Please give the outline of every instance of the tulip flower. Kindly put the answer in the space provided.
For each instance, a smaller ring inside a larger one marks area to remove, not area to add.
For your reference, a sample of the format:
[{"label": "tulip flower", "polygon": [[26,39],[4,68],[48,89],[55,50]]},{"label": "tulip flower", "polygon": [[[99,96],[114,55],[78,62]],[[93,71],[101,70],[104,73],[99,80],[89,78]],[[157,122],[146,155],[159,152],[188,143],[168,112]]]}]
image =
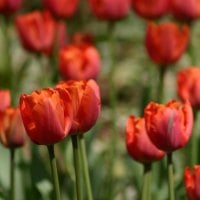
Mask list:
[{"label": "tulip flower", "polygon": [[40,53],[42,53],[48,55],[52,54],[53,49],[55,41],[55,37],[57,34],[58,46],[60,47],[64,45],[66,41],[66,32],[64,24],[56,23],[52,17],[49,12],[45,11],[43,12],[35,11],[30,13],[18,16],[16,19],[16,27],[22,44],[25,49],[31,52]]},{"label": "tulip flower", "polygon": [[22,4],[22,0],[13,0],[15,1],[11,0],[1,0],[0,3],[0,13],[7,15],[11,15],[12,14],[21,8]]},{"label": "tulip flower", "polygon": [[158,148],[162,150],[167,152],[171,152],[180,148],[186,145],[191,136],[193,124],[193,115],[191,106],[189,102],[182,104],[177,101],[173,100],[168,102],[168,103],[164,105],[162,104],[158,104],[153,102],[149,103],[145,109],[145,121],[146,125],[147,133],[153,144]]},{"label": "tulip flower", "polygon": [[70,94],[72,98],[73,117],[74,115],[72,126],[70,131],[70,135],[71,134],[83,133],[87,131],[95,124],[100,112],[100,97],[99,88],[95,81],[93,80],[89,80],[87,81],[72,81],[62,82],[58,83],[57,88],[61,88],[67,90]]},{"label": "tulip flower", "polygon": [[99,53],[95,47],[91,45],[85,45],[87,44],[82,45],[78,45],[74,44],[76,45],[68,45],[61,49],[59,53],[59,67],[60,73],[63,78],[63,79],[68,80],[72,79],[73,80],[81,80],[96,79],[99,73],[100,69],[100,58]]},{"label": "tulip flower", "polygon": [[179,71],[177,75],[177,89],[179,97],[184,101],[185,100],[189,100],[193,108],[200,108],[200,96],[199,92],[200,88],[200,68],[196,67],[190,67]]},{"label": "tulip flower", "polygon": [[2,112],[7,108],[9,107],[11,103],[10,92],[9,90],[0,90],[0,112]]},{"label": "tulip flower", "polygon": [[171,3],[170,8],[173,15],[176,19],[183,21],[190,21],[196,19],[200,17],[200,0],[186,0],[184,4],[182,0],[171,0]]},{"label": "tulip flower", "polygon": [[29,95],[23,94],[20,98],[20,109],[24,125],[27,133],[30,138],[34,143],[44,145],[50,145],[60,141],[64,139],[68,134],[71,127],[72,121],[72,117],[71,100],[70,96],[68,92],[60,89],[58,90],[48,88],[40,91],[34,91]]},{"label": "tulip flower", "polygon": [[200,179],[200,165],[195,165],[191,171],[191,169],[187,167],[186,169],[185,167],[184,176],[184,184],[186,189],[188,200],[196,200],[200,199],[200,193],[199,189]]},{"label": "tulip flower", "polygon": [[25,132],[19,109],[20,108],[7,108],[3,113],[1,117],[0,134],[0,142],[6,147],[10,148],[14,148],[23,146],[25,139],[24,134],[25,136]]},{"label": "tulip flower", "polygon": [[125,17],[128,13],[130,8],[130,0],[93,0],[89,0],[89,2],[91,9],[92,13],[98,18],[104,20],[118,20]]},{"label": "tulip flower", "polygon": [[133,116],[130,116],[128,119],[126,126],[126,145],[128,152],[133,159],[142,163],[149,163],[154,161],[159,160],[165,155],[165,153],[157,148],[151,141],[148,136],[146,132],[145,122],[144,118],[137,118]]},{"label": "tulip flower", "polygon": [[159,18],[160,17],[167,13],[167,12],[169,8],[169,1],[171,0],[150,0],[152,1],[146,0],[131,0],[132,2],[132,6],[135,12],[140,16],[144,18],[151,19]]},{"label": "tulip flower", "polygon": [[55,17],[60,18],[67,18],[72,17],[75,13],[78,7],[79,1],[79,0],[48,0],[43,0],[44,7],[52,13]]},{"label": "tulip flower", "polygon": [[158,64],[165,65],[173,63],[177,61],[182,55],[186,49],[188,45],[189,39],[189,29],[187,25],[186,25],[181,28],[179,28],[177,24],[170,22],[164,22],[158,25],[154,23],[149,23],[147,27],[145,42],[145,45],[148,53],[151,58],[154,62]]}]

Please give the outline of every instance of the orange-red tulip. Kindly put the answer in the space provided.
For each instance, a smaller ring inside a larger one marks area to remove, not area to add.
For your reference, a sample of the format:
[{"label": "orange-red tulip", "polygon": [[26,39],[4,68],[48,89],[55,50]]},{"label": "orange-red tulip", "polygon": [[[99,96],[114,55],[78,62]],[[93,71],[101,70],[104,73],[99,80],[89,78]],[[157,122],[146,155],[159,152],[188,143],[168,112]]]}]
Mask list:
[{"label": "orange-red tulip", "polygon": [[152,19],[161,17],[162,16],[167,13],[167,12],[169,8],[169,0],[132,0],[132,6],[135,12],[140,16],[144,18]]},{"label": "orange-red tulip", "polygon": [[187,194],[188,200],[199,200],[200,198],[200,187],[199,189],[200,181],[200,165],[195,165],[193,169],[194,170],[189,170],[191,169],[187,167],[184,172],[184,182]]},{"label": "orange-red tulip", "polygon": [[9,90],[0,90],[0,112],[2,112],[7,108],[9,107],[11,103],[10,92]]},{"label": "orange-red tulip", "polygon": [[89,0],[89,3],[92,11],[95,16],[100,19],[107,20],[118,20],[126,16],[127,16],[128,13],[130,9],[130,0]]},{"label": "orange-red tulip", "polygon": [[165,153],[157,148],[151,141],[148,136],[146,132],[145,122],[144,118],[137,118],[133,116],[129,116],[126,126],[126,145],[128,152],[133,159],[142,163],[150,163],[154,161],[159,160],[164,157]]},{"label": "orange-red tulip", "polygon": [[43,0],[44,7],[50,11],[55,17],[60,18],[65,18],[72,17],[75,13],[78,7],[79,0],[48,0]]},{"label": "orange-red tulip", "polygon": [[68,91],[70,94],[72,98],[73,116],[74,116],[72,126],[70,132],[70,134],[74,134],[83,133],[87,131],[92,128],[92,127],[96,122],[100,112],[100,105],[101,107],[99,88],[95,81],[93,80],[90,80],[86,81],[74,81],[60,82],[57,86],[58,88],[62,88]]},{"label": "orange-red tulip", "polygon": [[96,79],[99,73],[100,69],[100,58],[99,54],[97,50],[94,46],[90,45],[78,45],[74,44],[76,45],[68,45],[62,49],[60,50],[59,57],[59,63],[60,73],[63,78],[63,79],[68,80],[72,79],[73,80],[81,80]]},{"label": "orange-red tulip", "polygon": [[35,11],[30,13],[18,16],[16,19],[16,27],[22,44],[25,49],[29,51],[39,53],[43,53],[47,55],[51,54],[56,41],[55,40],[57,34],[58,43],[59,48],[60,47],[64,45],[66,41],[66,32],[64,24],[56,23],[52,17],[49,12],[45,11],[43,12]]},{"label": "orange-red tulip", "polygon": [[160,149],[167,152],[171,152],[185,146],[189,139],[192,133],[193,121],[193,115],[191,105],[187,102],[183,104],[179,102],[173,100],[164,105],[162,104],[158,104],[153,102],[149,103],[145,109],[145,121],[146,125],[147,133],[149,137],[155,146]]},{"label": "orange-red tulip", "polygon": [[177,75],[177,91],[179,96],[183,101],[188,100],[191,104],[193,108],[200,108],[200,92],[199,94],[200,88],[200,68],[196,67],[190,67],[179,71]]},{"label": "orange-red tulip", "polygon": [[25,141],[25,131],[21,117],[20,113],[19,108],[7,108],[3,113],[1,118],[0,133],[0,141],[5,147],[12,148],[22,147]]},{"label": "orange-red tulip", "polygon": [[183,1],[181,0],[171,0],[171,9],[172,13],[176,19],[184,21],[190,21],[196,19],[200,17],[200,0],[185,0],[183,4]]},{"label": "orange-red tulip", "polygon": [[40,91],[35,91],[29,95],[23,94],[20,98],[20,109],[24,125],[28,135],[33,142],[37,144],[41,144],[48,145],[53,144],[65,138],[69,132],[72,122],[72,105],[71,98],[69,94],[66,90],[56,89],[58,90],[48,88]]},{"label": "orange-red tulip", "polygon": [[21,8],[22,4],[22,0],[0,0],[0,13],[4,13],[2,14],[8,15],[12,14]]},{"label": "orange-red tulip", "polygon": [[149,23],[147,27],[145,42],[145,45],[148,53],[152,60],[157,63],[160,64],[164,65],[176,62],[179,59],[186,49],[189,41],[189,29],[187,25],[186,25],[181,28],[176,24],[171,22],[164,22],[158,25],[154,23]]}]

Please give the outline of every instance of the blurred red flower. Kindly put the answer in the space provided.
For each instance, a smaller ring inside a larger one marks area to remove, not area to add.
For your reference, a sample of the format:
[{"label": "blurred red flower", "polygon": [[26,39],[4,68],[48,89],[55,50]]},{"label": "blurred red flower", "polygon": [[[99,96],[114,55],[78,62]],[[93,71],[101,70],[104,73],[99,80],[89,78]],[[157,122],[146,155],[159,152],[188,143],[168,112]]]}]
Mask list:
[{"label": "blurred red flower", "polygon": [[81,45],[72,44],[66,46],[60,50],[59,57],[59,65],[60,73],[63,78],[63,79],[68,80],[72,79],[73,80],[81,80],[96,79],[99,73],[100,69],[100,57],[99,53],[95,47],[91,45],[85,45],[87,44]]},{"label": "blurred red flower", "polygon": [[[35,11],[30,13],[18,16],[16,19],[16,27],[22,44],[25,49],[32,52],[41,53],[48,55],[52,53],[55,42],[59,42],[58,43],[58,46],[61,47],[65,45],[66,41],[66,29],[64,24],[55,22],[50,13],[46,11],[42,12],[38,11]],[[55,40],[56,38],[55,36],[57,36],[57,41]]]},{"label": "blurred red flower", "polygon": [[142,163],[150,163],[154,161],[159,160],[164,157],[165,153],[157,148],[151,141],[148,136],[146,132],[145,122],[144,118],[137,118],[133,116],[129,116],[126,126],[126,145],[128,152],[133,159]]},{"label": "blurred red flower", "polygon": [[189,27],[186,25],[181,28],[176,24],[171,22],[164,22],[158,25],[154,23],[148,23],[146,34],[145,43],[146,48],[149,55],[154,62],[164,65],[176,62],[182,55],[186,49],[189,41]]},{"label": "blurred red flower", "polygon": [[1,114],[0,136],[0,142],[6,147],[11,148],[15,148],[23,146],[25,141],[25,131],[21,117],[20,113],[19,108],[8,108]]},{"label": "blurred red flower", "polygon": [[188,200],[196,200],[200,199],[200,192],[199,188],[200,182],[200,165],[195,165],[193,169],[194,170],[189,170],[191,169],[187,167],[184,172],[184,182],[187,194]]},{"label": "blurred red flower", "polygon": [[53,144],[65,138],[69,132],[72,124],[72,105],[71,98],[69,94],[66,90],[56,89],[52,89],[48,88],[40,91],[33,91],[30,96],[25,94],[21,95],[20,100],[20,109],[24,125],[28,135],[33,142],[37,144],[41,144],[48,145]]},{"label": "blurred red flower", "polygon": [[169,1],[171,0],[132,0],[132,6],[135,12],[140,16],[144,18],[151,19],[159,18],[160,17],[167,13],[167,12],[169,8]]},{"label": "blurred red flower", "polygon": [[200,92],[199,94],[200,88],[200,68],[196,67],[190,67],[179,71],[177,75],[177,89],[178,95],[183,101],[188,100],[191,104],[193,108],[200,108]]},{"label": "blurred red flower", "polygon": [[0,0],[0,13],[7,15],[11,15],[12,14],[21,8],[22,4],[22,0]]},{"label": "blurred red flower", "polygon": [[58,0],[43,0],[44,7],[50,11],[55,17],[60,18],[67,18],[72,17],[75,13],[78,7],[79,1],[80,0]]},{"label": "blurred red flower", "polygon": [[200,17],[200,0],[185,0],[183,4],[183,1],[181,0],[171,0],[171,6],[170,4],[171,10],[171,11],[174,17],[179,20],[186,21],[190,21],[196,19]]},{"label": "blurred red flower", "polygon": [[7,108],[10,106],[11,102],[10,91],[8,90],[0,90],[0,112],[2,112]]},{"label": "blurred red flower", "polygon": [[162,150],[167,152],[171,152],[180,148],[186,145],[191,136],[192,132],[193,122],[193,116],[192,109],[189,102],[182,104],[179,102],[173,100],[164,105],[155,103],[154,102],[150,102],[145,109],[145,121],[146,125],[147,133],[153,144],[158,148]]},{"label": "blurred red flower", "polygon": [[118,20],[128,15],[129,9],[130,11],[130,0],[89,0],[89,3],[92,11],[95,16],[100,19],[107,20]]},{"label": "blurred red flower", "polygon": [[57,88],[61,88],[66,90],[70,93],[72,100],[72,104],[74,116],[72,126],[70,132],[70,134],[74,134],[83,133],[87,131],[92,128],[96,122],[100,112],[101,103],[100,96],[99,88],[97,84],[94,80],[89,80],[87,81],[72,81],[62,82],[58,83]]}]

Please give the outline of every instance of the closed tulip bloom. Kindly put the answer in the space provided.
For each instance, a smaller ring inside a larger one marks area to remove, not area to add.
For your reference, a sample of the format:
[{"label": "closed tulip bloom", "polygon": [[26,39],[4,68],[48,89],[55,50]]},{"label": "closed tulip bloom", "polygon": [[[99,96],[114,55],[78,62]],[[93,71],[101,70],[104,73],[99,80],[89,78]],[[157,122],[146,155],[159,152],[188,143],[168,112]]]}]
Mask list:
[{"label": "closed tulip bloom", "polygon": [[178,95],[183,101],[188,100],[191,104],[193,108],[200,108],[200,93],[199,95],[200,87],[200,68],[194,67],[190,67],[179,71],[177,75],[177,89]]},{"label": "closed tulip bloom", "polygon": [[182,55],[186,49],[188,45],[189,39],[189,29],[187,25],[186,25],[181,28],[176,24],[171,22],[165,22],[158,25],[154,23],[149,23],[147,27],[145,42],[145,45],[148,53],[151,58],[155,63],[165,65],[173,63],[177,61]]},{"label": "closed tulip bloom", "polygon": [[59,67],[60,73],[63,78],[63,79],[68,80],[72,79],[73,80],[81,80],[96,79],[99,73],[100,69],[100,57],[99,53],[95,47],[91,45],[78,45],[74,44],[76,45],[68,45],[61,49],[59,55]]},{"label": "closed tulip bloom", "polygon": [[144,18],[151,19],[159,18],[160,17],[167,13],[167,12],[169,8],[169,1],[171,0],[132,0],[132,6],[135,12],[140,16]]},{"label": "closed tulip bloom", "polygon": [[58,46],[60,47],[65,45],[66,35],[66,30],[64,24],[55,22],[49,12],[44,11],[44,12],[35,11],[30,13],[18,16],[16,19],[16,27],[22,44],[25,49],[31,52],[40,53],[42,53],[48,55],[52,54],[53,48],[55,44],[55,37],[57,34]]},{"label": "closed tulip bloom", "polygon": [[96,122],[100,112],[100,107],[101,105],[99,88],[97,84],[94,80],[90,80],[86,81],[74,81],[60,82],[57,86],[57,88],[61,88],[67,90],[70,94],[72,98],[72,99],[73,117],[74,115],[72,126],[70,132],[70,134],[74,134],[83,133],[87,131],[92,128]]},{"label": "closed tulip bloom", "polygon": [[0,133],[0,142],[6,147],[11,148],[15,148],[23,146],[25,141],[25,131],[21,117],[20,113],[19,108],[7,108],[3,113],[1,118]]},{"label": "closed tulip bloom", "polygon": [[10,92],[9,90],[0,90],[0,112],[2,112],[7,108],[9,107],[11,103]]},{"label": "closed tulip bloom", "polygon": [[200,165],[195,165],[193,169],[191,171],[191,169],[187,167],[184,172],[184,184],[186,189],[188,200],[199,200],[200,198],[200,187],[199,189],[200,181]]},{"label": "closed tulip bloom", "polygon": [[133,116],[130,116],[128,119],[126,126],[126,145],[128,152],[132,158],[139,162],[144,163],[150,163],[154,161],[159,160],[164,157],[165,153],[157,148],[151,141],[148,136],[146,132],[145,122],[144,118],[137,118]]},{"label": "closed tulip bloom", "polygon": [[64,139],[68,134],[71,127],[72,121],[72,117],[71,98],[68,92],[64,90],[59,89],[55,90],[55,89],[48,88],[40,91],[34,91],[29,95],[23,94],[20,98],[20,109],[24,125],[27,133],[30,138],[34,143],[44,145],[50,145],[60,141]]},{"label": "closed tulip bloom", "polygon": [[105,20],[118,20],[127,16],[130,9],[130,0],[89,0],[89,3],[92,11],[95,16],[100,19]]},{"label": "closed tulip bloom", "polygon": [[179,20],[184,21],[190,21],[196,19],[200,17],[200,0],[186,0],[183,4],[183,1],[181,0],[171,0],[171,11],[174,17]]},{"label": "closed tulip bloom", "polygon": [[193,116],[192,109],[189,102],[182,104],[179,102],[173,100],[164,105],[162,104],[158,104],[153,102],[149,103],[145,109],[145,121],[146,125],[147,133],[153,144],[158,148],[169,153],[185,146],[190,138],[192,133],[193,121]]},{"label": "closed tulip bloom", "polygon": [[72,17],[75,13],[78,7],[79,1],[79,0],[48,0],[43,0],[44,7],[52,13],[55,17],[60,18],[67,18]]},{"label": "closed tulip bloom", "polygon": [[22,0],[0,0],[0,13],[7,15],[11,15],[12,14],[21,8],[22,4]]}]

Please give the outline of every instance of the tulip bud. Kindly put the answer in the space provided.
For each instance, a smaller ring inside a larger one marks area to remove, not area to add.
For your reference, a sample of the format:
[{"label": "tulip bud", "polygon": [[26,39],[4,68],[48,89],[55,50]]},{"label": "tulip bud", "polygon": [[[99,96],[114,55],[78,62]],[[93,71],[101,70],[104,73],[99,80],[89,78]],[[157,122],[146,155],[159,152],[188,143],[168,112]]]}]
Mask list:
[{"label": "tulip bud", "polygon": [[5,15],[10,15],[12,14],[21,8],[22,4],[22,0],[1,0],[0,3],[0,13],[4,14]]},{"label": "tulip bud", "polygon": [[139,162],[144,163],[150,163],[154,161],[159,160],[164,157],[165,153],[157,148],[151,141],[148,136],[146,132],[145,122],[144,118],[135,118],[134,116],[130,116],[128,119],[126,126],[126,145],[128,152],[132,158]]},{"label": "tulip bud", "polygon": [[148,24],[146,33],[145,44],[147,51],[149,55],[153,61],[159,64],[165,65],[173,63],[177,61],[182,55],[186,49],[189,41],[189,27],[186,25],[181,28],[179,28],[177,24],[170,22],[165,22],[158,25],[151,23]]},{"label": "tulip bud", "polygon": [[10,92],[9,90],[0,90],[0,112],[2,112],[7,108],[9,107],[11,103]]},{"label": "tulip bud", "polygon": [[193,121],[193,116],[192,109],[189,102],[184,103],[183,105],[179,102],[173,100],[164,105],[152,102],[148,104],[144,111],[145,115],[145,120],[147,133],[153,144],[158,148],[169,153],[185,146],[190,138],[192,133]]},{"label": "tulip bud", "polygon": [[83,133],[87,131],[92,128],[96,122],[100,112],[100,105],[101,107],[99,88],[95,81],[93,80],[89,80],[87,81],[74,81],[60,82],[57,86],[57,88],[65,89],[66,90],[70,93],[72,99],[73,117],[74,115],[72,126],[70,132],[70,134],[74,134]]}]

